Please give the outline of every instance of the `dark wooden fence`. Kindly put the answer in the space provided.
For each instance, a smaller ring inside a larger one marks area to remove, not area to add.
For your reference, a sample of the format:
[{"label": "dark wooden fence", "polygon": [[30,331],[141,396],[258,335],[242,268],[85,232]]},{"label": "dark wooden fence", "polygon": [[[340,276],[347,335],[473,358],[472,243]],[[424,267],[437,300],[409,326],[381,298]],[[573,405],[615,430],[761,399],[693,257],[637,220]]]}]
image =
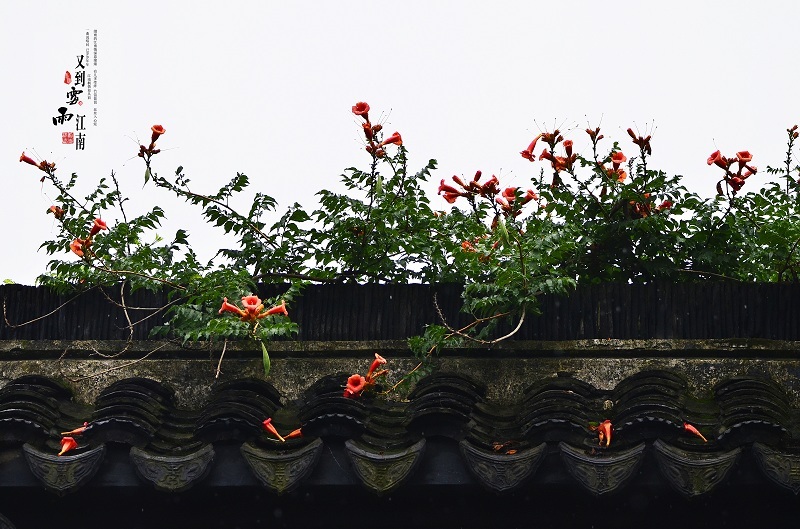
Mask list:
[{"label": "dark wooden fence", "polygon": [[[540,316],[529,316],[515,339],[542,340],[560,340],[606,338],[671,338],[675,339],[746,338],[800,340],[800,285],[719,282],[685,283],[654,283],[647,284],[606,284],[583,286],[566,296],[541,296]],[[401,339],[421,333],[427,324],[441,323],[433,302],[434,294],[443,313],[451,325],[462,324],[471,320],[461,313],[461,287],[457,285],[413,285],[309,285],[290,307],[290,317],[300,325],[300,340],[346,340]],[[93,291],[76,298],[56,295],[43,288],[14,285],[0,286],[0,295],[5,303],[5,317],[0,324],[0,339],[122,339],[128,336],[125,314],[101,293]],[[165,295],[138,291],[126,297],[127,305],[135,307],[159,307],[165,303]],[[134,339],[147,339],[153,326],[163,324],[163,316],[157,315],[135,326]],[[260,292],[262,296],[277,295],[286,287],[266,284]],[[131,310],[133,322],[150,314],[148,310]],[[118,300],[119,292],[108,291],[109,298]],[[19,324],[41,317],[32,324]]]}]

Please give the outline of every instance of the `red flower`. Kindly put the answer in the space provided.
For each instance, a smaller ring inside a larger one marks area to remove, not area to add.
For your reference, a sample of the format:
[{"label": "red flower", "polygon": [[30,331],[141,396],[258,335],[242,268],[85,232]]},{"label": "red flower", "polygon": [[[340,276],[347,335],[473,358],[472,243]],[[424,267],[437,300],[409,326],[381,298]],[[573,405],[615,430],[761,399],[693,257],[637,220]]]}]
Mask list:
[{"label": "red flower", "polygon": [[612,154],[611,160],[615,171],[619,168],[619,166],[627,160],[626,156],[620,151],[617,151]]},{"label": "red flower", "polygon": [[302,428],[299,428],[294,430],[284,437],[286,439],[291,439],[296,438],[303,437]]},{"label": "red flower", "polygon": [[166,132],[164,127],[161,125],[154,125],[151,127],[152,133],[151,140],[151,144],[155,144],[160,135],[164,134]]},{"label": "red flower", "polygon": [[84,256],[85,243],[86,241],[82,239],[76,238],[70,243],[70,247],[71,251],[80,257]]},{"label": "red flower", "polygon": [[61,442],[61,450],[57,455],[60,456],[71,450],[72,450],[78,447],[78,443],[76,442],[74,438],[68,436],[66,437],[62,437]]},{"label": "red flower", "polygon": [[757,172],[755,167],[748,165],[752,159],[752,154],[747,151],[741,151],[737,153],[737,159],[739,166],[739,172],[740,174],[743,168],[748,168],[748,173],[742,177],[745,178]]},{"label": "red flower", "polygon": [[495,175],[493,175],[488,181],[481,185],[479,192],[481,196],[486,197],[495,195],[499,193],[499,181]]},{"label": "red flower", "polygon": [[374,131],[369,122],[364,122],[362,126],[365,136],[367,140],[372,140]]},{"label": "red flower", "polygon": [[38,163],[28,156],[23,152],[22,153],[19,159],[20,162],[24,162],[33,165],[37,167],[40,167],[39,163]]},{"label": "red flower", "polygon": [[467,194],[459,191],[455,188],[445,183],[444,179],[442,179],[437,193],[443,196],[448,203],[453,204],[459,197],[464,196],[468,196]]},{"label": "red flower", "polygon": [[254,295],[249,295],[241,298],[242,304],[244,309],[247,314],[246,319],[251,320],[255,320],[263,310],[264,306],[260,299]]},{"label": "red flower", "polygon": [[630,218],[636,219],[645,218],[649,216],[651,212],[651,208],[649,204],[645,203],[638,202],[631,200],[629,203],[631,207],[630,212]]},{"label": "red flower", "polygon": [[343,396],[348,398],[352,398],[360,396],[366,386],[366,379],[362,376],[358,374],[352,374],[348,379],[346,387],[344,391]]},{"label": "red flower", "polygon": [[715,164],[723,169],[727,169],[727,162],[726,158],[722,156],[719,150],[717,150],[709,156],[707,160],[707,164],[710,165]]},{"label": "red flower", "polygon": [[739,163],[740,167],[743,166],[748,163],[752,160],[752,154],[747,151],[741,151],[736,153],[737,159]]},{"label": "red flower", "polygon": [[352,111],[355,115],[363,117],[364,121],[369,121],[368,116],[368,111],[370,110],[370,106],[365,102],[359,102],[352,107]]},{"label": "red flower", "polygon": [[745,182],[742,178],[734,176],[726,179],[727,182],[734,191],[738,192],[743,186]]},{"label": "red flower", "polygon": [[221,314],[224,312],[231,312],[240,316],[241,317],[246,318],[246,312],[236,306],[229,303],[226,296],[223,301],[222,305],[217,314]]},{"label": "red flower", "polygon": [[457,193],[453,193],[445,192],[442,196],[448,203],[452,204],[463,194]]},{"label": "red flower", "polygon": [[533,152],[538,141],[542,136],[542,134],[538,134],[533,140],[525,150],[521,151],[521,156],[531,161],[535,161],[535,156]]},{"label": "red flower", "polygon": [[620,167],[615,169],[613,168],[608,168],[604,166],[602,168],[604,169],[608,178],[617,180],[617,182],[622,183],[626,179],[627,175],[626,171]]},{"label": "red flower", "polygon": [[590,429],[598,432],[599,446],[609,447],[611,442],[613,426],[610,420],[606,420],[596,426],[591,426]]},{"label": "red flower", "polygon": [[509,187],[505,189],[504,189],[502,193],[502,197],[508,201],[509,203],[514,201],[516,197],[516,193],[518,189],[518,188],[513,187]]},{"label": "red flower", "polygon": [[399,132],[394,132],[393,134],[379,144],[382,146],[390,144],[394,144],[400,146],[402,145],[402,140],[401,136]]},{"label": "red flower", "polygon": [[531,201],[532,200],[538,200],[539,196],[533,190],[529,189],[526,193],[523,198],[523,204],[525,204]]},{"label": "red flower", "polygon": [[573,156],[572,155],[573,140],[565,140],[563,143],[567,157]]},{"label": "red flower", "polygon": [[664,200],[657,208],[659,211],[667,209],[669,209],[673,206],[673,202],[669,200]]},{"label": "red flower", "polygon": [[271,315],[278,314],[283,314],[284,316],[288,316],[288,312],[286,308],[285,300],[282,300],[280,305],[275,306],[266,311],[263,315],[259,315],[259,318]]},{"label": "red flower", "polygon": [[[376,372],[374,371],[380,366],[386,363],[386,359],[377,353],[375,353],[375,359],[369,367],[369,371],[367,371],[367,376],[363,377],[357,373],[351,376],[347,380],[347,385],[344,390],[344,396],[348,398],[360,397],[364,390],[375,385],[376,378],[384,375],[389,372],[386,368]],[[465,241],[465,244],[472,245]]]},{"label": "red flower", "polygon": [[99,218],[95,218],[93,224],[93,225],[90,231],[90,237],[92,237],[98,233],[102,230],[107,230],[107,224]]},{"label": "red flower", "polygon": [[683,427],[683,429],[687,432],[699,437],[702,441],[707,443],[707,439],[692,425],[688,423],[684,422]]},{"label": "red flower", "polygon": [[264,429],[268,431],[277,437],[281,442],[285,442],[285,438],[280,435],[277,430],[271,423],[271,418],[268,418],[262,422]]},{"label": "red flower", "polygon": [[49,208],[48,212],[52,213],[56,219],[61,219],[64,215],[64,210],[57,206],[53,205]]},{"label": "red flower", "polygon": [[381,374],[374,374],[376,369],[381,365],[388,363],[384,358],[377,353],[375,353],[375,358],[372,363],[367,373],[366,380],[368,382],[374,381],[375,378]]},{"label": "red flower", "polygon": [[88,426],[88,422],[84,422],[82,426],[67,432],[61,432],[61,436],[79,435],[83,434]]},{"label": "red flower", "polygon": [[443,193],[442,192],[459,194],[460,192],[455,188],[445,183],[444,179],[441,179],[440,184],[438,191],[439,194]]},{"label": "red flower", "polygon": [[511,213],[513,209],[511,205],[504,197],[500,196],[499,196],[495,198],[495,202],[500,205],[502,210],[507,214]]},{"label": "red flower", "polygon": [[569,165],[571,165],[572,158],[570,158],[559,156],[553,156],[553,154],[546,149],[540,154],[539,160],[546,160],[550,161],[552,166],[554,170],[558,172],[567,169]]}]

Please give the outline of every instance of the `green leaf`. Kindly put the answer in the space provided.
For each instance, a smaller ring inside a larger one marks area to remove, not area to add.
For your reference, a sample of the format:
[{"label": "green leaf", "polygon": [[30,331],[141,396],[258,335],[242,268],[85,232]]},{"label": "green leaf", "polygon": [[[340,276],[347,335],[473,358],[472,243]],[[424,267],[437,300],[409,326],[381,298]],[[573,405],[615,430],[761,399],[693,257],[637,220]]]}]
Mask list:
[{"label": "green leaf", "polygon": [[148,167],[145,172],[144,177],[144,183],[147,184],[147,183],[151,177],[151,172],[149,168],[150,167]]},{"label": "green leaf", "polygon": [[264,371],[265,376],[268,376],[271,368],[271,364],[269,355],[265,345],[263,341],[260,342],[261,345]]},{"label": "green leaf", "polygon": [[497,230],[500,236],[501,240],[506,247],[509,243],[509,237],[506,225],[505,220],[501,218],[497,224]]}]

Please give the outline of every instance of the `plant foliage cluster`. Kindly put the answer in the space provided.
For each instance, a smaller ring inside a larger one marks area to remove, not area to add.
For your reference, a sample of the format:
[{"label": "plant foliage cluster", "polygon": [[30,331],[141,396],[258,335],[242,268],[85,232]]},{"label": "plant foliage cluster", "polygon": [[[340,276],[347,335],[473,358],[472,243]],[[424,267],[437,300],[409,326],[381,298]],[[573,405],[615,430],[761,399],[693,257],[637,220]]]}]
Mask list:
[{"label": "plant foliage cluster", "polygon": [[[206,263],[197,258],[184,229],[165,239],[158,232],[166,213],[157,205],[132,216],[115,174],[100,180],[89,196],[75,197],[76,174],[62,182],[54,164],[21,156],[21,160],[37,167],[59,193],[49,211],[60,221],[57,235],[41,245],[54,258],[38,282],[62,292],[121,286],[121,292],[139,289],[168,290],[170,304],[153,308],[149,317],[166,311],[168,323],[156,329],[154,334],[186,340],[223,340],[248,337],[264,342],[276,336],[291,336],[298,328],[285,316],[262,311],[281,299],[267,300],[259,313],[244,300],[258,291],[258,283],[289,283],[284,299],[291,314],[291,300],[306,284],[325,282],[457,282],[464,285],[463,310],[475,317],[466,327],[456,328],[443,321],[409,343],[422,362],[411,378],[423,372],[439,346],[474,341],[490,345],[513,334],[527,314],[536,313],[539,294],[565,292],[576,284],[608,281],[645,282],[662,278],[684,282],[719,277],[743,281],[797,281],[800,273],[800,169],[794,160],[797,126],[787,129],[787,156],[781,166],[766,168],[775,181],[742,189],[757,172],[748,150],[728,156],[713,152],[702,169],[718,179],[716,196],[703,198],[683,187],[681,177],[650,168],[651,138],[628,131],[630,138],[608,141],[598,128],[570,132],[548,131],[538,135],[520,155],[534,163],[528,188],[504,187],[496,176],[441,178],[438,197],[428,197],[423,188],[437,165],[433,159],[416,172],[409,169],[407,146],[399,133],[386,135],[381,124],[370,121],[368,104],[361,102],[352,108],[359,121],[367,158],[366,168],[347,168],[341,176],[346,192],[318,191],[318,207],[309,212],[296,202],[278,217],[276,200],[261,192],[252,193],[246,212],[230,206],[235,196],[250,193],[250,177],[239,173],[217,190],[198,190],[180,167],[167,177],[154,166],[165,129],[155,125],[149,146],[140,145],[138,154],[145,166],[145,185],[178,197],[196,207],[200,218],[223,231],[231,242]],[[223,314],[237,308],[218,309],[223,298],[242,299],[246,306],[234,319]],[[572,143],[588,138],[584,157]]]}]

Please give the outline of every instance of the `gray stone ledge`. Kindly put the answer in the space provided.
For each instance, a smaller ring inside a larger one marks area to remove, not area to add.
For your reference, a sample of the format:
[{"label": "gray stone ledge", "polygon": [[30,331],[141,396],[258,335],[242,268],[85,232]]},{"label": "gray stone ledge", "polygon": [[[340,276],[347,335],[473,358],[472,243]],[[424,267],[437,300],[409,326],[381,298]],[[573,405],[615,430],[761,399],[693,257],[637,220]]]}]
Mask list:
[{"label": "gray stone ledge", "polygon": [[[800,406],[800,343],[762,340],[582,340],[553,342],[504,342],[491,349],[476,347],[445,351],[438,361],[440,370],[461,372],[487,385],[487,398],[497,402],[517,402],[524,388],[534,381],[567,372],[599,389],[611,390],[623,379],[642,370],[667,369],[686,377],[693,393],[699,397],[708,396],[716,384],[727,378],[744,375],[769,377],[785,387],[796,407]],[[60,381],[72,390],[78,403],[92,403],[101,390],[117,380],[132,377],[144,377],[159,381],[175,390],[178,406],[201,407],[209,396],[222,348],[221,342],[201,348],[183,348],[169,342],[133,341],[125,354],[114,358],[101,357],[117,353],[125,347],[125,341],[10,341],[0,341],[0,387],[25,374],[39,374]],[[288,400],[297,399],[306,388],[323,376],[338,373],[365,373],[374,352],[379,352],[389,360],[391,384],[417,365],[403,341],[321,342],[284,341],[271,343],[272,370],[268,379]],[[263,378],[260,352],[249,342],[230,342],[227,346],[219,381],[248,377]],[[158,348],[157,353],[143,357]]]},{"label": "gray stone ledge", "polygon": [[[499,356],[519,356],[521,352],[531,356],[610,356],[672,356],[676,354],[690,356],[737,357],[756,354],[760,357],[800,357],[800,341],[791,341],[756,339],[589,339],[556,341],[506,341],[490,346],[475,343],[443,351],[444,356],[461,354],[468,351],[470,355]],[[126,355],[153,353],[157,355],[175,355],[181,357],[202,356],[210,352],[222,352],[223,342],[205,342],[181,344],[169,341],[147,340],[129,342],[118,340],[0,340],[0,361],[22,354],[32,354],[55,358],[68,357],[97,357],[99,353],[106,355],[119,353],[124,350]],[[334,356],[364,351],[381,351],[410,355],[406,340],[366,340],[362,341],[275,341],[268,344],[270,354],[283,357],[311,355]],[[252,341],[227,341],[226,352],[233,354],[260,351]]]}]

